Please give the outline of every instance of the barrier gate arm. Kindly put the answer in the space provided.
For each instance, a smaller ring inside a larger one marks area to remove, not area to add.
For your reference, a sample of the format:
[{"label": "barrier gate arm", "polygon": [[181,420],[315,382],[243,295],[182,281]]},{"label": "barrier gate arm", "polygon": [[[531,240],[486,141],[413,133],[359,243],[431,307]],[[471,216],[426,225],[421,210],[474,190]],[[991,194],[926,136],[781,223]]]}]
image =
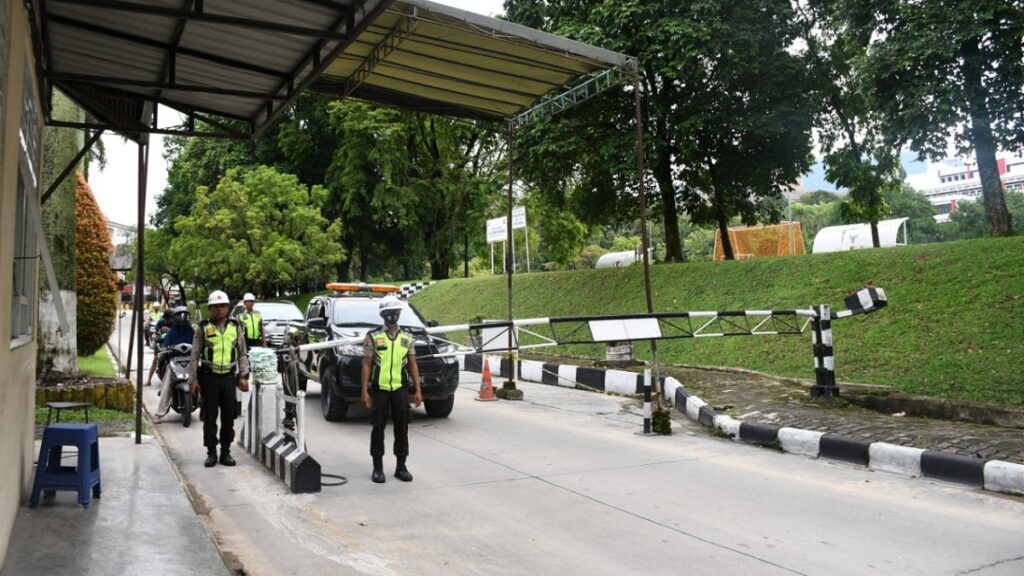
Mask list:
[{"label": "barrier gate arm", "polygon": [[[884,289],[867,285],[849,293],[844,300],[847,309],[833,314],[828,304],[801,309],[781,310],[705,311],[648,313],[593,316],[559,317],[544,317],[426,327],[412,332],[426,335],[431,340],[445,344],[447,349],[435,356],[454,356],[485,352],[498,352],[559,345],[750,335],[754,336],[795,335],[811,332],[815,351],[815,367],[818,380],[811,394],[829,396],[839,393],[834,382],[834,361],[832,352],[831,321],[876,311],[886,306],[888,301]],[[297,360],[297,352],[323,350],[344,345],[361,344],[365,338],[360,336],[281,348],[278,354],[290,354],[295,360],[288,363],[300,374],[311,376]],[[447,333],[467,332],[478,337],[473,347],[447,339]],[[511,349],[507,346],[508,330],[512,330],[513,344]]]}]

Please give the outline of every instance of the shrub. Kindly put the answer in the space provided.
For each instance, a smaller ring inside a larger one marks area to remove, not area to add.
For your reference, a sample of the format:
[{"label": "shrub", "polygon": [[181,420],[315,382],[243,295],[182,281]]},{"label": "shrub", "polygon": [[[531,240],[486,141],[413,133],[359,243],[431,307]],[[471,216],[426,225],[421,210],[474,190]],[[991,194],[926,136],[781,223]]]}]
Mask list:
[{"label": "shrub", "polygon": [[111,237],[106,218],[102,214],[90,188],[81,173],[76,172],[77,183],[76,190],[76,263],[77,311],[76,315],[77,331],[77,351],[80,356],[89,356],[101,349],[109,338],[113,330],[113,322],[117,311],[118,297],[115,273],[110,269],[109,255],[113,250]]}]

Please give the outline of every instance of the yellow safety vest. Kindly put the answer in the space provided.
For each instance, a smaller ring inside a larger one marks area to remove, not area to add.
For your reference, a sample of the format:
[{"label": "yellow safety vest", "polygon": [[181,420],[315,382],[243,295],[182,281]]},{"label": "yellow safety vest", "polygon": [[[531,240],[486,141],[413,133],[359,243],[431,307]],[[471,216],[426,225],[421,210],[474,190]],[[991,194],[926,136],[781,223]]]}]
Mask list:
[{"label": "yellow safety vest", "polygon": [[242,312],[239,317],[242,322],[245,329],[246,338],[250,340],[255,340],[260,338],[260,327],[262,320],[261,314],[257,312],[247,313],[249,312]]},{"label": "yellow safety vest", "polygon": [[201,325],[204,337],[204,345],[202,363],[215,374],[227,374],[236,370],[237,362],[235,343],[239,336],[238,326],[235,322],[229,319],[226,324],[224,330],[220,331],[214,323],[208,320],[204,321]]},{"label": "yellow safety vest", "polygon": [[393,391],[403,387],[403,369],[408,359],[408,354],[413,345],[413,338],[400,329],[392,340],[386,329],[371,333],[371,338],[374,349],[375,372],[374,381],[379,389],[387,391]]}]

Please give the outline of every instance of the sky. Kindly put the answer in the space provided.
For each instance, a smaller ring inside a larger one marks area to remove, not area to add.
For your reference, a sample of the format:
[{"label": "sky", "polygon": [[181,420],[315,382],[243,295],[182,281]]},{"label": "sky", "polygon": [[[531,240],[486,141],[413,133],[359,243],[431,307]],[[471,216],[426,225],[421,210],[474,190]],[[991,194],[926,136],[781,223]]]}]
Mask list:
[{"label": "sky", "polygon": [[[137,223],[138,204],[137,200],[138,184],[137,166],[138,162],[138,149],[135,144],[116,135],[104,134],[103,139],[107,162],[106,170],[101,171],[94,165],[90,177],[90,185],[103,213],[111,222],[133,226]],[[163,153],[163,137],[158,135],[151,135],[149,155],[149,170],[147,181],[146,224],[156,209],[156,199],[165,189],[167,171]],[[434,0],[439,3],[489,16],[504,14],[503,0]],[[160,118],[168,118],[172,112],[166,108],[159,111]]]}]

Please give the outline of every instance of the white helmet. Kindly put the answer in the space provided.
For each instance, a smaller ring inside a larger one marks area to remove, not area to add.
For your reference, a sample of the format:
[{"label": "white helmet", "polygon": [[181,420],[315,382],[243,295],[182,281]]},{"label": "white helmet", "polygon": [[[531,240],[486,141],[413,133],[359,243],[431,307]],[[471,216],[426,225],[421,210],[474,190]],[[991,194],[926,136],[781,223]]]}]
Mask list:
[{"label": "white helmet", "polygon": [[161,306],[160,302],[155,302],[152,304],[152,308],[155,310],[159,309]]},{"label": "white helmet", "polygon": [[389,310],[395,310],[402,311],[402,306],[401,301],[396,297],[392,295],[387,295],[382,298],[379,305],[379,311],[382,313]]},{"label": "white helmet", "polygon": [[228,296],[224,291],[219,290],[215,290],[209,294],[208,301],[208,305],[225,304],[230,304]]},{"label": "white helmet", "polygon": [[256,297],[251,293],[246,293],[243,297],[243,302],[251,301],[255,301]]}]

